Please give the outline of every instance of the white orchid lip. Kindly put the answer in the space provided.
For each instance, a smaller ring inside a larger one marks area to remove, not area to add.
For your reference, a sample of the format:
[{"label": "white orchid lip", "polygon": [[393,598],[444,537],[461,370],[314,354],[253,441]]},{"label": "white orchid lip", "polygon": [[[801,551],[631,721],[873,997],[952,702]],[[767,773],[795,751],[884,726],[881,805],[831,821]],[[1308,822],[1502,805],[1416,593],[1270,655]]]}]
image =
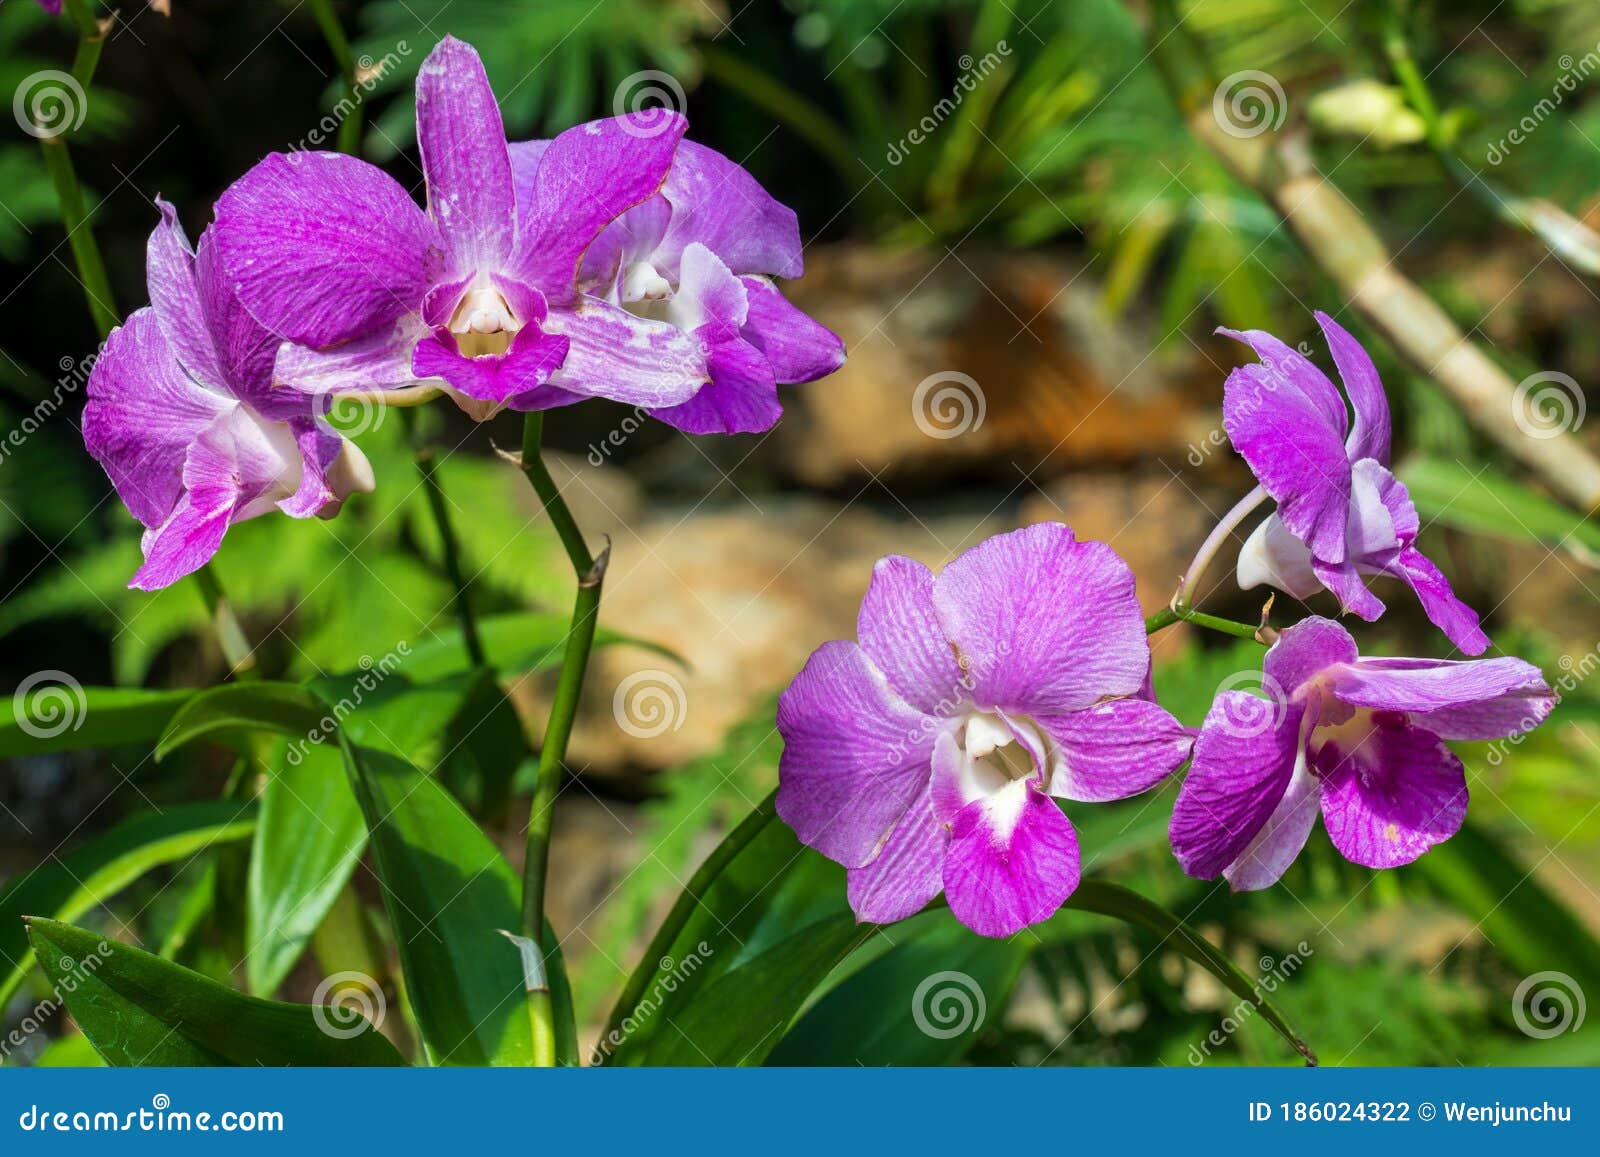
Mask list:
[{"label": "white orchid lip", "polygon": [[957,739],[965,757],[962,761],[961,785],[962,795],[968,802],[993,795],[1011,784],[1034,779],[1047,780],[1049,755],[1046,739],[1036,725],[1025,719],[1014,719],[997,712],[977,710],[967,716]]},{"label": "white orchid lip", "polygon": [[465,356],[501,355],[507,352],[516,333],[521,327],[505,298],[498,290],[486,285],[475,284],[464,293],[451,319],[449,328],[455,336],[458,350]]}]

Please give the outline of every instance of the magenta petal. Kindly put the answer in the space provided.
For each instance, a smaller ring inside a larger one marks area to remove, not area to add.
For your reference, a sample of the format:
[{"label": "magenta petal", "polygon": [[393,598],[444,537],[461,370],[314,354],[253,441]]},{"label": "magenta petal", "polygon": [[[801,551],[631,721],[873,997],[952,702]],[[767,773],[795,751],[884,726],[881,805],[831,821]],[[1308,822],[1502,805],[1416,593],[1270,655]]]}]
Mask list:
[{"label": "magenta petal", "polygon": [[1253,346],[1262,361],[1232,370],[1224,386],[1224,424],[1229,438],[1269,494],[1278,502],[1278,512],[1285,525],[1308,545],[1316,557],[1332,563],[1342,562],[1346,555],[1346,517],[1350,501],[1351,469],[1343,443],[1346,427],[1343,402],[1330,381],[1303,356],[1264,332],[1219,330]]},{"label": "magenta petal", "polygon": [[277,352],[274,373],[279,391],[290,389],[324,399],[341,392],[407,388],[421,384],[421,380],[412,368],[412,354],[418,343],[431,335],[431,331],[413,314],[400,319],[389,328],[325,350],[315,350],[285,342]]},{"label": "magenta petal", "polygon": [[232,280],[221,263],[214,225],[203,230],[196,248],[195,269],[209,329],[218,357],[224,385],[236,396],[247,402],[265,417],[283,419],[310,413],[308,401],[273,389],[273,370],[280,339],[261,325],[237,297]]},{"label": "magenta petal", "polygon": [[425,264],[429,247],[438,243],[433,224],[395,180],[366,162],[337,153],[271,154],[226,190],[216,205],[215,235],[222,262],[244,306],[265,326],[285,339],[314,347],[330,346],[389,326],[402,315],[416,310],[427,287]]},{"label": "magenta petal", "polygon": [[1318,582],[1337,598],[1343,612],[1355,615],[1367,622],[1376,622],[1384,613],[1385,605],[1366,585],[1363,576],[1354,561],[1348,559],[1341,564],[1327,564],[1314,560],[1311,566]]},{"label": "magenta petal", "polygon": [[915,914],[941,892],[942,868],[950,837],[949,830],[933,814],[927,788],[911,803],[876,858],[865,866],[847,870],[849,904],[860,921],[882,924],[892,923]]},{"label": "magenta petal", "polygon": [[1311,616],[1285,629],[1269,649],[1263,663],[1264,671],[1283,698],[1291,697],[1309,680],[1318,676],[1333,665],[1355,661],[1358,655],[1355,641],[1346,629],[1337,622],[1320,616]]},{"label": "magenta petal", "polygon": [[521,201],[527,212],[519,215],[517,248],[511,273],[546,293],[555,305],[565,305],[573,299],[582,255],[606,226],[630,208],[655,195],[664,180],[687,123],[678,113],[659,110],[585,123],[563,132],[539,151],[532,178]]},{"label": "magenta petal", "polygon": [[1264,889],[1277,882],[1303,849],[1318,815],[1321,797],[1319,780],[1309,770],[1306,759],[1301,753],[1283,797],[1260,830],[1238,857],[1223,873],[1234,891],[1250,891]]},{"label": "magenta petal", "polygon": [[944,888],[952,913],[965,925],[984,936],[1005,937],[1052,916],[1078,887],[1080,858],[1076,833],[1055,802],[1023,780],[1014,780],[990,796],[967,805],[955,818],[943,870]]},{"label": "magenta petal", "polygon": [[1413,547],[1404,548],[1386,573],[1394,574],[1408,584],[1416,594],[1427,616],[1459,650],[1468,655],[1478,655],[1487,650],[1490,640],[1481,628],[1479,617],[1475,611],[1456,596],[1448,581],[1433,563]]},{"label": "magenta petal", "polygon": [[158,528],[146,534],[144,541],[145,561],[128,584],[134,589],[157,590],[203,567],[216,554],[241,498],[240,475],[245,472],[239,460],[235,410],[218,418],[189,448],[183,471],[185,493],[170,518]]},{"label": "magenta petal", "polygon": [[654,417],[689,434],[731,434],[764,432],[776,425],[783,412],[770,366],[760,351],[745,341],[735,339],[713,345],[707,363],[710,380],[690,400],[679,405],[653,411]]},{"label": "magenta petal", "polygon": [[624,309],[591,296],[583,296],[575,310],[552,309],[544,327],[569,339],[569,353],[554,383],[565,390],[655,410],[688,402],[710,378],[709,351],[700,339],[666,322],[637,317]]},{"label": "magenta petal", "polygon": [[89,378],[82,428],[87,449],[104,467],[116,491],[135,518],[148,527],[160,526],[171,514],[182,496],[184,464],[191,443],[235,402],[228,396],[199,386],[179,365],[150,307],[137,310],[109,336],[95,362]]},{"label": "magenta petal", "polygon": [[1117,800],[1143,792],[1171,774],[1188,758],[1192,743],[1190,732],[1165,710],[1151,700],[1122,697],[1065,715],[1037,717],[1037,722],[1059,746],[1061,760],[1048,785],[1049,794],[1069,800],[1091,802]]},{"label": "magenta petal", "polygon": [[547,382],[566,356],[567,340],[560,336],[543,333],[535,326],[528,326],[518,331],[506,353],[468,356],[459,353],[453,333],[441,327],[432,336],[418,344],[412,356],[412,368],[419,378],[439,377],[466,397],[493,403],[504,403],[516,396],[528,393]]},{"label": "magenta petal", "polygon": [[449,268],[458,274],[497,269],[510,257],[515,241],[515,205],[511,166],[500,112],[479,55],[472,47],[452,36],[444,37],[421,65],[416,82],[417,135],[428,192],[429,211],[442,239]]},{"label": "magenta petal", "polygon": [[808,382],[836,371],[845,361],[845,346],[838,336],[790,304],[778,288],[764,277],[742,277],[747,293],[748,315],[741,335],[763,352],[780,384]]},{"label": "magenta petal", "polygon": [[949,564],[935,581],[934,603],[947,635],[959,649],[976,703],[1028,715],[1059,714],[1082,709],[1104,698],[1136,694],[1143,685],[1150,666],[1148,641],[1129,566],[1105,543],[1077,541],[1070,528],[1058,523],[1042,523],[985,540]]},{"label": "magenta petal", "polygon": [[225,389],[231,377],[222,363],[207,318],[207,311],[197,274],[195,256],[172,205],[158,198],[156,203],[162,217],[148,240],[146,255],[146,278],[154,314],[168,345],[178,361],[195,379],[213,388]]},{"label": "magenta petal", "polygon": [[295,444],[303,462],[301,480],[295,493],[277,503],[280,510],[292,517],[307,518],[316,516],[344,496],[337,494],[328,476],[345,445],[345,439],[332,429],[315,420],[301,419],[292,423]]},{"label": "magenta petal", "polygon": [[857,633],[859,645],[907,701],[931,715],[947,716],[956,713],[969,698],[963,675],[933,606],[934,575],[925,565],[904,556],[892,555],[877,560],[858,614]]},{"label": "magenta petal", "polygon": [[793,211],[776,200],[742,167],[716,151],[690,140],[681,142],[661,191],[671,208],[670,225],[656,250],[657,266],[670,280],[675,278],[679,257],[690,244],[703,243],[738,274],[765,274],[795,279],[803,274],[803,263],[797,219]]},{"label": "magenta petal", "polygon": [[1414,659],[1363,659],[1330,670],[1328,688],[1340,700],[1353,706],[1406,713],[1415,723],[1443,739],[1488,740],[1521,734],[1548,717],[1557,698],[1536,666],[1511,656],[1492,659],[1465,661]]},{"label": "magenta petal", "polygon": [[1304,708],[1286,703],[1271,711],[1267,702],[1240,690],[1220,692],[1205,719],[1195,744],[1192,763],[1175,803],[1170,825],[1171,845],[1183,871],[1194,878],[1211,879],[1235,862],[1263,830],[1288,791],[1300,750],[1300,731]]},{"label": "magenta petal", "polygon": [[939,722],[906,703],[855,643],[835,641],[820,646],[779,699],[777,725],[786,745],[779,765],[777,812],[803,842],[849,868],[872,862],[914,799],[921,795],[930,777],[930,755]]},{"label": "magenta petal", "polygon": [[1370,357],[1360,343],[1325,313],[1317,310],[1314,315],[1323,332],[1354,413],[1354,421],[1346,443],[1349,460],[1373,459],[1385,467],[1389,463],[1391,434],[1390,412],[1379,375]]},{"label": "magenta petal", "polygon": [[1466,814],[1468,794],[1463,765],[1436,735],[1407,723],[1402,715],[1385,713],[1374,716],[1371,727],[1356,741],[1328,741],[1313,751],[1312,759],[1322,777],[1322,810],[1325,826],[1335,847],[1352,862],[1372,868],[1388,868],[1410,863],[1430,848],[1450,837],[1460,828]]}]

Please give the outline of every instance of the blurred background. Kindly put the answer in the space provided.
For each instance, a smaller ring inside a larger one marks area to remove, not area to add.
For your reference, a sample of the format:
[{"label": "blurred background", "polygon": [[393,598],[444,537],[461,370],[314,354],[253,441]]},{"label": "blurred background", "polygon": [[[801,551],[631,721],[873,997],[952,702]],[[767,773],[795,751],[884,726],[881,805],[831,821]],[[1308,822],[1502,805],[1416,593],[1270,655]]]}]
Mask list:
[{"label": "blurred background", "polygon": [[[614,544],[601,622],[681,655],[615,645],[598,654],[557,815],[552,906],[585,1024],[597,1026],[662,913],[700,858],[776,781],[773,699],[819,642],[848,636],[875,557],[897,551],[937,566],[990,534],[1048,518],[1112,543],[1133,565],[1147,612],[1165,605],[1197,544],[1252,482],[1219,431],[1222,380],[1242,356],[1216,326],[1269,329],[1330,367],[1310,311],[1328,310],[1370,348],[1395,408],[1397,466],[1424,516],[1423,547],[1485,618],[1498,652],[1526,655],[1565,683],[1553,721],[1518,745],[1462,745],[1472,791],[1469,830],[1410,868],[1377,876],[1337,858],[1320,832],[1280,887],[1241,897],[1183,878],[1165,847],[1172,788],[1097,812],[1083,837],[1092,868],[1163,900],[1256,970],[1328,1064],[1594,1063],[1600,1048],[1578,1014],[1555,1032],[1529,1008],[1529,978],[1552,972],[1574,1008],[1600,990],[1600,679],[1600,530],[1570,492],[1563,463],[1600,452],[1585,390],[1600,368],[1600,127],[1600,5],[1580,0],[1175,0],[369,0],[334,4],[361,77],[353,110],[313,4],[172,0],[170,14],[126,0],[115,11],[72,150],[121,310],[144,304],[143,248],[162,194],[197,236],[219,191],[267,152],[349,139],[418,192],[411,80],[433,43],[451,33],[481,50],[513,140],[547,136],[581,120],[665,102],[688,112],[692,137],[738,160],[799,214],[807,272],[785,292],[845,338],[851,360],[832,378],[786,391],[786,419],[769,435],[695,440],[600,401],[553,412],[546,435],[581,526]],[[47,666],[87,684],[198,686],[225,671],[192,583],[151,595],[124,589],[139,557],[137,529],[82,446],[77,423],[96,338],[37,141],[8,125],[0,146],[0,420],[0,664],[5,689]],[[327,524],[263,518],[232,529],[217,563],[268,675],[304,679],[435,640],[453,628],[449,582],[401,421],[390,415],[358,432],[380,484]],[[1087,918],[1019,938],[981,1032],[929,1045],[929,1062],[1092,1064],[1284,1063],[1286,1051],[1257,1020],[1220,1032],[1238,1004],[1150,940]],[[197,749],[156,765],[142,749],[14,759],[0,771],[0,881],[60,858],[142,810],[216,794],[230,765]],[[570,607],[571,573],[521,477],[493,454],[519,440],[515,415],[476,428],[441,403],[424,414],[482,614]],[[226,979],[239,971],[241,919],[224,904],[195,918],[195,883],[238,868],[226,847],[174,860],[84,917]],[[1188,723],[1198,723],[1217,688],[1259,667],[1259,649],[1177,629],[1157,637],[1157,690]],[[1419,301],[1432,301],[1504,375],[1505,401],[1469,418],[1456,383],[1405,347]],[[23,0],[0,3],[0,91],[71,61],[71,29]],[[1405,591],[1383,584],[1392,613],[1362,636],[1366,651],[1448,655]],[[1306,238],[1281,221],[1285,183],[1320,171],[1308,213],[1332,198],[1361,226]],[[1365,261],[1399,276],[1410,295],[1383,329],[1350,302]],[[92,1060],[60,1016],[26,1032],[6,1063]],[[1228,550],[1207,580],[1203,608],[1253,622],[1265,592],[1238,592]],[[282,978],[284,998],[306,1000],[341,948],[324,936]],[[874,1061],[874,1042],[806,1042],[781,1060]],[[890,951],[867,965],[881,994],[927,975]],[[379,903],[370,874],[357,871],[345,900],[359,911]],[[535,722],[551,685],[535,672],[517,692]],[[4,1012],[11,1031],[41,994],[36,977]],[[1278,598],[1276,623],[1336,607]],[[513,821],[498,829],[515,863],[523,837]]]}]

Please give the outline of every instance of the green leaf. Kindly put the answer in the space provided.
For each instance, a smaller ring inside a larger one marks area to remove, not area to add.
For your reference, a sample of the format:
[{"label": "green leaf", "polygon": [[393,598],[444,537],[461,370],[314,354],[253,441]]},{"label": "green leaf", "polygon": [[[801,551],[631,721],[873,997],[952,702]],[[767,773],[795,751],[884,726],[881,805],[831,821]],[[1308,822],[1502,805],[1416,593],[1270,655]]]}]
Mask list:
[{"label": "green leaf", "polygon": [[0,717],[0,758],[155,741],[179,707],[195,693],[188,690],[152,690],[133,688],[81,687],[67,677],[57,680],[41,680],[28,694],[19,689],[8,717]]},{"label": "green leaf", "polygon": [[262,731],[309,737],[320,735],[328,710],[314,694],[297,684],[256,681],[221,685],[194,695],[170,720],[155,749],[158,761],[176,749],[203,737],[230,743]]},{"label": "green leaf", "polygon": [[408,994],[431,1058],[440,1065],[525,1065],[531,1060],[531,1032],[519,954],[500,932],[520,929],[519,883],[499,852],[446,789],[408,762],[389,753],[356,746],[341,738],[347,770],[364,814],[388,913],[404,968]]},{"label": "green leaf", "polygon": [[926,913],[896,927],[897,944],[838,984],[801,1016],[766,1060],[769,1065],[943,1066],[960,1060],[985,1025],[1000,1017],[1012,990],[1036,943],[1028,936],[997,940],[978,936],[945,911]]},{"label": "green leaf", "polygon": [[788,827],[777,819],[770,795],[726,838],[690,879],[627,985],[600,1040],[597,1061],[620,1065],[760,1064],[812,992],[847,955],[880,931],[875,926],[857,924],[846,904],[844,870],[800,845]]},{"label": "green leaf", "polygon": [[[332,743],[309,743],[301,736],[274,745],[261,794],[261,816],[252,851],[248,888],[247,933],[252,950],[245,965],[250,991],[265,996],[274,993],[300,956],[353,873],[366,846],[366,823],[345,771],[343,752]],[[339,728],[354,743],[408,757],[429,767],[440,755],[456,718],[484,682],[494,685],[488,672],[465,672],[420,685],[375,669],[315,680],[310,686],[325,704],[324,718],[343,720]]]},{"label": "green leaf", "polygon": [[1535,541],[1551,547],[1562,544],[1575,552],[1580,547],[1591,560],[1600,552],[1600,526],[1492,468],[1466,465],[1437,458],[1419,458],[1406,463],[1399,473],[1424,519],[1470,531],[1518,541]]},{"label": "green leaf", "polygon": [[0,894],[0,1008],[4,1005],[32,965],[32,955],[21,917],[35,915],[70,920],[110,900],[117,893],[155,867],[194,857],[214,846],[248,838],[256,824],[255,805],[221,800],[167,807],[163,812],[144,812],[131,817],[58,860],[53,858],[15,880]]},{"label": "green leaf", "polygon": [[1296,1033],[1273,1001],[1223,953],[1179,918],[1159,905],[1121,885],[1090,879],[1081,882],[1066,904],[1067,908],[1110,916],[1151,933],[1209,972],[1235,995],[1255,1003],[1263,1018],[1310,1064],[1316,1064],[1315,1056],[1303,1039]]},{"label": "green leaf", "polygon": [[270,1002],[246,996],[218,982],[153,955],[65,923],[36,918],[29,921],[30,939],[48,976],[86,1037],[109,1064],[120,1066],[307,1066],[404,1065],[404,1059],[381,1034],[371,1027],[350,1037],[347,1011],[335,1023],[338,1037],[322,1029],[327,1017],[312,1006]]}]

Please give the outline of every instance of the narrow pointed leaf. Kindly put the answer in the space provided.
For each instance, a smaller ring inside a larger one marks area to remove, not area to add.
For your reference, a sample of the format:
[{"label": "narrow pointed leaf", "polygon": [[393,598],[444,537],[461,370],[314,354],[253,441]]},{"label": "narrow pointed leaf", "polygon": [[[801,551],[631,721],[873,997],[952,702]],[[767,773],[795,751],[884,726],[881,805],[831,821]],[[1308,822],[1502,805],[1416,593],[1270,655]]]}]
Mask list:
[{"label": "narrow pointed leaf", "polygon": [[243,995],[216,981],[151,954],[65,923],[35,918],[29,922],[29,934],[42,965],[81,1030],[108,1064],[119,1066],[313,1066],[404,1065],[394,1046],[370,1025],[352,1035],[347,1013],[334,1020],[313,1006],[271,1002]]},{"label": "narrow pointed leaf", "polygon": [[0,1007],[4,1006],[34,961],[21,917],[34,915],[70,920],[112,899],[121,890],[157,866],[187,861],[213,847],[247,839],[256,826],[255,805],[222,800],[171,806],[164,811],[138,813],[59,859],[51,860],[19,876],[0,892]]},{"label": "narrow pointed leaf", "polygon": [[308,737],[319,734],[328,711],[317,697],[297,684],[261,681],[224,684],[194,695],[170,720],[155,749],[158,761],[179,747],[205,737],[225,742],[237,741],[240,737],[262,732]]},{"label": "narrow pointed leaf", "polygon": [[0,709],[0,759],[60,751],[155,742],[175,712],[196,693],[189,690],[151,690],[135,688],[83,687],[68,681],[55,680],[38,683],[30,692],[14,694],[9,712]]}]

